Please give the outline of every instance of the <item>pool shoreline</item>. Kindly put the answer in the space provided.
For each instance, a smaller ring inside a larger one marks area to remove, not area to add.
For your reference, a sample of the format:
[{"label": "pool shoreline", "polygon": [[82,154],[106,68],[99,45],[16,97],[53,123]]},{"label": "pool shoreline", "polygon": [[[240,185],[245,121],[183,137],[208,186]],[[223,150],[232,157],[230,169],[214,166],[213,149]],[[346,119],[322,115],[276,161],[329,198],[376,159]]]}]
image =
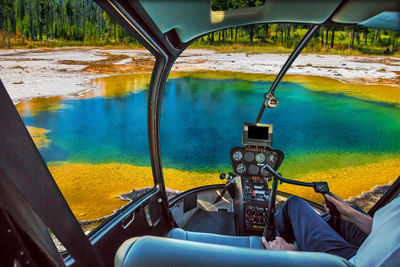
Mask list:
[{"label": "pool shoreline", "polygon": [[[89,83],[91,89],[87,89],[78,94],[61,96],[41,97],[37,97],[25,99],[21,99],[15,102],[15,106],[21,115],[30,112],[34,115],[42,111],[55,111],[64,107],[58,103],[63,100],[79,100],[100,97],[110,98],[115,97],[120,97],[132,93],[136,93],[148,89],[147,87],[150,80],[150,73],[142,73],[135,75],[132,74],[128,75],[110,76],[92,79]],[[311,91],[320,92],[331,94],[341,94],[362,100],[392,104],[400,109],[400,87],[388,85],[365,85],[353,84],[329,77],[325,77],[312,75],[296,75],[290,74],[285,76],[282,82],[291,82],[302,86]],[[168,80],[183,78],[218,80],[240,80],[254,82],[272,82],[276,76],[272,75],[225,71],[190,71],[186,72],[173,72],[169,75]],[[117,87],[110,81],[115,81],[116,79],[129,84],[133,89],[126,90],[126,85]]]},{"label": "pool shoreline", "polygon": [[[0,58],[3,68],[0,68],[0,75],[11,97],[16,102],[36,97],[69,96],[77,95],[85,91],[95,89],[90,87],[89,83],[93,78],[112,76],[122,73],[131,74],[148,72],[149,68],[146,64],[153,59],[151,54],[144,50],[135,49],[131,50],[110,50],[98,48],[77,48],[73,47],[66,49],[56,49],[4,50]],[[356,84],[366,84],[388,82],[393,85],[400,86],[399,75],[396,71],[400,65],[398,58],[385,56],[341,56],[335,55],[301,54],[287,74],[301,74],[328,77]],[[231,71],[243,73],[255,73],[269,75],[276,75],[287,58],[286,54],[266,54],[247,55],[243,53],[229,53],[223,54],[204,49],[192,49],[188,48],[174,65],[172,72],[187,71]],[[103,71],[92,72],[87,67],[92,63],[106,60],[112,57],[117,60],[108,60]],[[126,72],[125,68],[138,64],[143,65],[143,70],[134,68],[132,72]],[[108,64],[113,68],[112,72],[108,71]],[[125,58],[124,60],[118,61],[118,57]],[[268,59],[269,65],[265,64],[265,59]],[[133,61],[126,63],[126,58]],[[60,88],[60,83],[66,85]]]}]

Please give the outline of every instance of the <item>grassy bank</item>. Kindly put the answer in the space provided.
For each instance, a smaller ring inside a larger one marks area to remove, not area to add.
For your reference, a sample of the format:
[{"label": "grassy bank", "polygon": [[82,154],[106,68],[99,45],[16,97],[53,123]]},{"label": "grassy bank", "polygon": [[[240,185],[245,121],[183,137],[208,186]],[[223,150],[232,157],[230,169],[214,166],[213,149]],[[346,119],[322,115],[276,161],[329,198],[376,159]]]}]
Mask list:
[{"label": "grassy bank", "polygon": [[[246,43],[228,43],[211,44],[204,42],[195,42],[189,47],[191,48],[206,49],[213,50],[219,53],[235,53],[258,54],[266,53],[279,54],[290,54],[295,48],[288,48],[281,45],[271,44],[267,44],[260,42],[256,42],[252,44]],[[352,56],[381,56],[388,55],[398,57],[400,57],[400,51],[394,52],[396,53],[385,54],[386,48],[373,46],[373,47],[366,46],[362,46],[358,48],[354,49],[349,48],[349,46],[345,45],[337,45],[332,48],[320,47],[306,47],[302,53],[317,54],[337,55]]]},{"label": "grassy bank", "polygon": [[11,38],[11,44],[9,48],[7,45],[0,45],[0,49],[33,49],[42,48],[46,49],[55,48],[67,48],[74,47],[91,48],[114,49],[146,49],[138,42],[123,42],[113,41],[91,40],[82,41],[68,40],[55,40],[33,41],[25,41],[23,42],[19,39]]},{"label": "grassy bank", "polygon": [[[293,51],[294,47],[286,47],[278,43],[266,43],[262,41],[257,41],[250,43],[246,41],[238,42],[233,42],[223,41],[210,44],[209,42],[199,40],[191,44],[188,48],[197,49],[206,49],[215,51],[218,53],[235,53],[258,54],[266,53],[279,54],[289,54]],[[129,42],[109,41],[95,40],[79,41],[57,40],[35,41],[25,41],[23,44],[20,39],[12,39],[10,49],[30,49],[41,48],[45,49],[56,48],[63,48],[78,47],[87,48],[116,49],[146,49],[138,42]],[[302,53],[352,56],[388,56],[400,57],[400,50],[393,53],[387,53],[386,48],[388,47],[361,45],[356,48],[351,49],[349,45],[335,45],[333,48],[317,46],[307,46]],[[0,50],[9,48],[6,46],[0,46]]]}]

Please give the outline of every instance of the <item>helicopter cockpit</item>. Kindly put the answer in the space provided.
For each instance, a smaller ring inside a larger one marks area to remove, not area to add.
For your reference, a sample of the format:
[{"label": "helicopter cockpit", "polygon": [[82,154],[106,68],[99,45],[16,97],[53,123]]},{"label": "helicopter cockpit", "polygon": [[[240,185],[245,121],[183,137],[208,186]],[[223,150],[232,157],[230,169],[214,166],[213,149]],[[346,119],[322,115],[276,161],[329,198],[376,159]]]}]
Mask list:
[{"label": "helicopter cockpit", "polygon": [[[229,211],[234,215],[234,225],[230,232],[221,232],[240,236],[263,235],[269,242],[275,238],[274,215],[280,205],[287,197],[280,197],[280,201],[277,201],[278,184],[283,182],[294,185],[312,187],[316,193],[324,194],[331,194],[327,182],[306,182],[288,179],[284,178],[277,172],[284,159],[284,153],[280,150],[273,149],[273,125],[259,123],[266,108],[273,109],[277,107],[279,102],[275,95],[275,91],[280,81],[296,58],[319,28],[319,26],[313,26],[308,31],[287,60],[272,84],[268,92],[264,94],[264,99],[256,119],[256,123],[244,123],[242,138],[242,147],[231,148],[230,157],[234,173],[221,173],[220,178],[228,181],[223,189],[213,201],[212,205],[217,212],[221,209]],[[176,222],[180,222],[178,226],[202,232],[210,232],[210,228],[197,225],[208,225],[208,216],[195,216],[190,212],[182,212],[182,207],[191,198],[178,197],[171,200],[171,211]],[[326,203],[333,216],[340,216],[335,206],[325,199]],[[229,202],[219,203],[227,191]],[[321,206],[314,206],[318,213],[322,212]],[[193,220],[196,227],[190,227]],[[223,222],[220,228],[225,228]],[[233,221],[228,216],[227,220]],[[267,183],[272,181],[271,186]],[[189,209],[183,207],[184,211]],[[201,220],[206,217],[206,221]]]},{"label": "helicopter cockpit", "polygon": [[[281,150],[272,149],[273,127],[271,124],[250,123],[245,123],[243,133],[243,147],[233,147],[230,153],[230,158],[234,172],[227,175],[223,172],[220,176],[221,180],[227,180],[226,184],[222,192],[219,193],[221,197],[217,197],[214,201],[213,205],[215,210],[226,210],[234,213],[235,228],[234,233],[239,236],[259,235],[262,233],[270,240],[275,239],[273,215],[283,200],[276,202],[277,198],[277,193],[278,181],[301,186],[313,187],[315,192],[323,194],[330,193],[327,182],[316,182],[308,183],[284,178],[277,172],[284,159],[284,154]],[[188,220],[183,224],[183,220],[179,217],[177,209],[182,208],[178,205],[172,205],[171,211],[176,221],[180,222],[180,226],[184,228]],[[227,206],[225,202],[219,203],[226,192],[229,194],[231,207]],[[336,209],[327,202],[334,213]],[[270,189],[269,182],[273,181]],[[172,199],[173,203],[177,201]]]},{"label": "helicopter cockpit", "polygon": [[[218,257],[219,264],[233,266],[239,266],[243,264],[274,264],[279,260],[280,256],[264,258],[260,251],[265,249],[261,241],[261,235],[271,242],[276,236],[274,221],[275,212],[287,197],[284,193],[277,191],[279,181],[296,185],[313,187],[316,193],[330,194],[328,184],[324,182],[318,182],[308,183],[284,178],[277,172],[284,159],[284,153],[279,150],[272,149],[273,124],[245,123],[242,138],[243,147],[233,147],[230,156],[234,173],[222,173],[220,178],[227,181],[223,188],[215,191],[212,189],[194,192],[175,197],[172,201],[170,209],[176,225],[163,240],[151,237],[142,237],[129,239],[122,244],[117,253],[115,262],[116,266],[129,266],[150,261],[152,265],[162,264],[145,252],[145,247],[155,247],[161,250],[166,250],[168,255],[163,260],[163,264],[175,265],[179,261],[185,264],[196,265],[213,264],[203,257]],[[285,266],[306,266],[316,263],[314,257],[305,253],[294,261],[284,260]],[[347,262],[335,256],[329,255],[323,255],[318,259],[327,264],[334,266],[346,266]],[[331,216],[340,216],[334,205],[327,201],[327,205],[332,209]],[[236,249],[249,249],[240,252],[241,258],[236,257]],[[322,213],[321,207],[313,205],[317,213]],[[211,204],[205,207],[206,197]],[[197,250],[203,255],[199,258],[197,254]],[[218,193],[212,198],[212,192]],[[220,257],[221,253],[228,257]],[[175,253],[180,249],[179,256]],[[202,247],[206,244],[212,247]],[[271,189],[268,185],[272,181]]]},{"label": "helicopter cockpit", "polygon": [[[147,117],[146,137],[148,147],[151,177],[154,185],[138,198],[119,210],[88,235],[85,234],[35,145],[5,88],[0,81],[0,219],[3,241],[2,253],[10,263],[31,263],[41,266],[268,266],[353,266],[346,259],[326,253],[271,251],[265,250],[261,240],[263,236],[269,241],[276,237],[274,215],[279,208],[291,195],[277,190],[281,183],[312,188],[316,194],[331,194],[328,184],[322,176],[320,181],[307,182],[285,178],[279,171],[286,152],[275,148],[274,132],[280,129],[269,121],[261,122],[264,111],[278,106],[279,102],[275,95],[275,90],[292,63],[322,26],[370,27],[399,31],[399,9],[396,1],[372,1],[348,0],[266,1],[262,6],[224,11],[211,11],[210,1],[95,0],[97,4],[139,41],[156,58],[146,96],[147,104],[143,117]],[[260,23],[297,23],[307,25],[308,30],[283,66],[265,95],[256,121],[243,123],[242,145],[225,144],[231,152],[224,155],[231,160],[232,172],[220,174],[223,183],[201,186],[180,192],[172,198],[168,198],[164,175],[165,171],[160,150],[160,127],[163,91],[174,62],[191,43],[207,34],[232,27],[252,25]],[[373,216],[376,211],[391,201],[400,191],[400,179],[396,180],[367,214]],[[59,253],[48,231],[65,246],[65,252]],[[318,215],[324,212],[324,206],[311,201],[307,201]],[[325,202],[334,218],[338,213],[330,202]]]},{"label": "helicopter cockpit", "polygon": [[[258,235],[263,232],[270,209],[273,215],[275,208],[276,188],[269,189],[268,182],[272,181],[274,176],[268,168],[272,168],[275,174],[283,160],[284,156],[283,151],[271,149],[273,133],[271,124],[249,123],[245,123],[243,134],[243,147],[233,147],[230,153],[230,157],[234,173],[227,174],[223,173],[220,176],[221,180],[227,180],[225,187],[220,195],[228,194],[230,201],[218,203],[222,200],[222,196],[214,200],[215,210],[218,211],[225,210],[234,214],[234,218],[233,223],[236,223],[234,229],[231,233],[239,236]],[[181,222],[180,226],[184,228],[186,224],[182,224],[183,220],[177,216],[180,205],[176,205],[171,208],[171,212],[175,215],[175,220]]]}]

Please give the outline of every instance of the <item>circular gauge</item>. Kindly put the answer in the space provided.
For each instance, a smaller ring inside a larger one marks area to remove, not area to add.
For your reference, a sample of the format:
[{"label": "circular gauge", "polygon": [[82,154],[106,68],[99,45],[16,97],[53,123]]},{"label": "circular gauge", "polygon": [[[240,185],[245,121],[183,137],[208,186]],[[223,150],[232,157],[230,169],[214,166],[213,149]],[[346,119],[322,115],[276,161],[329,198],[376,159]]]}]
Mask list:
[{"label": "circular gauge", "polygon": [[261,175],[265,176],[269,176],[269,172],[266,168],[262,168],[261,171]]},{"label": "circular gauge", "polygon": [[257,165],[251,164],[253,165],[250,165],[249,169],[249,173],[253,175],[254,175],[258,174],[259,170],[259,167]]},{"label": "circular gauge", "polygon": [[242,159],[243,158],[243,154],[239,151],[235,151],[232,156],[233,160],[238,161]]},{"label": "circular gauge", "polygon": [[271,153],[268,158],[268,161],[271,163],[275,163],[277,161],[277,157],[275,153]]},{"label": "circular gauge", "polygon": [[255,160],[259,163],[263,163],[264,162],[266,158],[265,154],[261,153],[260,153],[255,156]]},{"label": "circular gauge", "polygon": [[236,169],[237,173],[242,174],[246,172],[246,166],[243,164],[239,164]]},{"label": "circular gauge", "polygon": [[244,159],[249,162],[254,160],[254,153],[252,152],[246,152],[244,156]]}]

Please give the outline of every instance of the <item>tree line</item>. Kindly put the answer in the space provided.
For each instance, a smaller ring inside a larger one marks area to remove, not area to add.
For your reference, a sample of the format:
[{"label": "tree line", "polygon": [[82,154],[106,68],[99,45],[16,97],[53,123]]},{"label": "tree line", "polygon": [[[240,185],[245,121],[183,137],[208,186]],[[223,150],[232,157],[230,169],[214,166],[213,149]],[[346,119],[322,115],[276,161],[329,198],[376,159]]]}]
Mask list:
[{"label": "tree line", "polygon": [[[221,43],[229,43],[247,42],[250,44],[257,42],[259,43],[279,45],[288,48],[293,48],[301,39],[310,26],[305,25],[287,24],[264,24],[262,25],[251,25],[244,27],[235,27],[221,30],[202,37],[199,42],[217,45]],[[398,51],[400,44],[400,33],[392,31],[373,29],[362,29],[343,27],[335,27],[327,26],[321,28],[314,38],[312,39],[308,45],[316,49],[327,48],[327,49],[339,46],[343,48],[356,49],[367,46],[380,47],[387,48],[390,53]]]},{"label": "tree line", "polygon": [[3,36],[3,42],[10,46],[10,39],[13,38],[19,40],[23,46],[26,41],[63,40],[86,41],[95,40],[131,42],[135,39],[121,28],[113,19],[91,0],[0,0],[0,30]]},{"label": "tree line", "polygon": [[[10,47],[12,42],[20,46],[25,46],[31,41],[79,41],[83,44],[96,45],[119,43],[138,43],[135,39],[129,34],[105,12],[91,0],[0,0],[0,47]],[[292,24],[264,24],[227,28],[204,36],[196,42],[200,44],[215,45],[230,43],[239,43],[282,46],[289,48],[294,47],[304,34],[309,26]],[[316,50],[323,48],[345,47],[351,49],[358,49],[363,46],[382,47],[392,53],[398,50],[400,45],[398,32],[372,29],[361,29],[341,27],[322,27],[317,35],[308,45]],[[265,0],[211,0],[211,6],[214,11],[238,9],[248,7],[256,7],[264,4]]]},{"label": "tree line", "polygon": [[[349,28],[345,27],[326,27],[322,27],[317,34],[308,45],[318,49],[325,48],[334,48],[335,42],[345,46],[351,49],[355,49],[361,45],[381,47],[386,47],[389,52],[393,52],[397,51],[400,45],[399,41],[400,33],[386,30]],[[202,41],[207,39],[210,44],[217,42],[223,42],[227,40],[233,42],[237,42],[243,36],[251,44],[256,39],[261,42],[267,43],[280,44],[285,47],[291,48],[296,45],[301,38],[303,33],[302,29],[306,29],[310,26],[291,24],[266,24],[262,25],[249,25],[245,27],[237,27],[224,30],[209,34],[205,39],[203,36]],[[266,0],[211,0],[211,7],[213,11],[223,11],[243,8],[260,6],[264,4]]]}]

